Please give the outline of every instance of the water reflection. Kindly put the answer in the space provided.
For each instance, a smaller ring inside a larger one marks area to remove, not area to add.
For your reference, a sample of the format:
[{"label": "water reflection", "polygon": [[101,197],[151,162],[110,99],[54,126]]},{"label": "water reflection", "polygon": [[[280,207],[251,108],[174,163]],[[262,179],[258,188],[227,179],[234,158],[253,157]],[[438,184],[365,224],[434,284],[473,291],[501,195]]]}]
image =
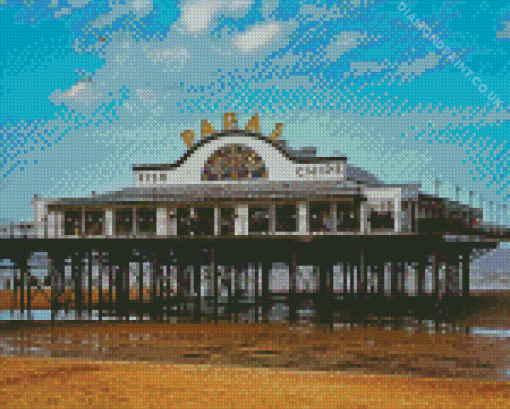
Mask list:
[{"label": "water reflection", "polygon": [[[510,324],[501,326],[478,326],[469,324],[469,318],[460,319],[450,323],[443,318],[436,320],[431,319],[419,320],[412,316],[404,317],[381,317],[377,318],[372,316],[368,319],[357,321],[348,320],[335,322],[332,327],[333,330],[372,328],[385,331],[400,330],[417,333],[436,334],[465,334],[489,337],[510,338]],[[49,323],[53,320],[71,323],[83,321],[88,322],[114,321],[123,322],[151,322],[151,314],[131,314],[127,316],[117,316],[106,310],[101,312],[97,310],[79,312],[74,310],[64,311],[60,310],[53,312],[49,310],[33,310],[22,313],[18,310],[0,310],[0,329],[6,325],[32,321],[36,323]],[[295,326],[301,328],[316,326],[315,317],[315,309],[297,310],[298,318],[295,325],[288,323],[289,307],[281,304],[277,304],[270,309],[269,322],[276,324],[287,324],[291,327]],[[237,313],[238,323],[255,323],[255,308],[248,308]],[[188,323],[193,321],[189,319],[176,317],[162,317],[156,322],[179,323]],[[228,320],[219,320],[224,323]]]},{"label": "water reflection", "polygon": [[[419,320],[412,316],[402,317],[373,317],[369,320],[335,322],[331,331],[313,322],[313,308],[303,311],[302,319],[292,324],[285,323],[286,310],[274,308],[273,324],[243,325],[229,324],[225,321],[219,323],[219,329],[214,325],[179,325],[153,324],[148,316],[131,315],[127,318],[104,315],[100,318],[106,322],[98,325],[99,310],[79,314],[75,311],[59,311],[53,318],[64,326],[50,326],[51,311],[32,311],[35,327],[28,325],[28,313],[0,311],[0,318],[7,318],[0,326],[0,356],[57,357],[84,359],[159,362],[186,364],[221,364],[239,366],[376,374],[388,373],[424,377],[474,378],[489,380],[508,380],[510,372],[509,352],[510,326],[500,328],[470,324],[468,319],[455,321]],[[239,314],[239,322],[253,322],[253,311],[246,310]],[[183,323],[182,319],[171,317],[167,323]],[[20,324],[16,327],[8,325],[15,322]]]}]

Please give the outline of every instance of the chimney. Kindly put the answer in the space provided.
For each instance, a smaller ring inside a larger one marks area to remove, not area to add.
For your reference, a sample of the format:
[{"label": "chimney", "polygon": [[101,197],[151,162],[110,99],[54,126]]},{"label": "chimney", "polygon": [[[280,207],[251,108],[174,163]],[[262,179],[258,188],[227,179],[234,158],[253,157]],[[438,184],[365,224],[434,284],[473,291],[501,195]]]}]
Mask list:
[{"label": "chimney", "polygon": [[316,156],[317,152],[317,148],[315,147],[303,147],[298,150],[301,152],[303,156]]},{"label": "chimney", "polygon": [[96,196],[96,192],[94,191],[92,191],[92,198],[95,198]]}]

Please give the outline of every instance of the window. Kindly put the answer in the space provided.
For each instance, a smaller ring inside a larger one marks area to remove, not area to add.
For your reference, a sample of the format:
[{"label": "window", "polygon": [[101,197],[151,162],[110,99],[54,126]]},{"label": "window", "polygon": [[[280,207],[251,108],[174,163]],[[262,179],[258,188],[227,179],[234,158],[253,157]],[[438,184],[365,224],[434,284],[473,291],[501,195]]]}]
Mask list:
[{"label": "window", "polygon": [[190,235],[197,236],[209,236],[214,234],[214,208],[194,208],[192,213],[191,208],[177,208],[177,235],[182,236]]},{"label": "window", "polygon": [[138,221],[137,226],[137,231],[141,234],[156,234],[156,210],[149,208],[139,208],[137,214]]},{"label": "window", "polygon": [[249,233],[263,233],[261,232],[269,233],[269,207],[249,207],[248,218],[249,216],[249,225],[248,227]]},{"label": "window", "polygon": [[133,233],[133,213],[132,209],[124,209],[115,211],[115,217],[116,235],[128,235]]},{"label": "window", "polygon": [[160,181],[166,181],[167,179],[167,175],[165,174],[161,174],[160,177]]},{"label": "window", "polygon": [[190,208],[177,208],[177,235],[182,236],[190,235],[190,228],[191,224],[190,217]]},{"label": "window", "polygon": [[221,208],[220,213],[220,235],[235,235],[235,208]]},{"label": "window", "polygon": [[288,204],[280,205],[276,204],[276,232],[295,232],[297,228],[297,208],[295,204]]},{"label": "window", "polygon": [[369,221],[371,224],[371,230],[375,230],[394,229],[394,219],[391,211],[377,212],[379,211],[370,211]]},{"label": "window", "polygon": [[80,235],[82,227],[81,224],[81,211],[65,211],[64,234],[67,235]]},{"label": "window", "polygon": [[337,232],[359,231],[360,227],[360,222],[359,205],[355,206],[352,202],[346,203],[337,203]]},{"label": "window", "polygon": [[195,208],[194,219],[193,221],[194,235],[214,235],[214,208]]},{"label": "window", "polygon": [[310,202],[310,232],[328,232],[333,231],[332,227],[331,218],[331,206],[329,202]]},{"label": "window", "polygon": [[139,181],[143,181],[143,174],[140,174],[139,177]]},{"label": "window", "polygon": [[85,235],[103,235],[103,211],[85,211]]}]

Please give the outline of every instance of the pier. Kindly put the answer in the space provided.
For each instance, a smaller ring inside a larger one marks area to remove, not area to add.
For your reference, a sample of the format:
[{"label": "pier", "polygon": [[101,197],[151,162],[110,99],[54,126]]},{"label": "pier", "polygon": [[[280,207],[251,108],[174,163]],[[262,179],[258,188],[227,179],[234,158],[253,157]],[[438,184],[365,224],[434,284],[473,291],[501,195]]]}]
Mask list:
[{"label": "pier", "polygon": [[[269,137],[262,134],[255,114],[243,130],[238,129],[236,114],[226,113],[221,131],[215,131],[210,123],[203,121],[199,140],[195,140],[193,130],[186,130],[181,135],[188,149],[179,160],[171,164],[133,164],[134,186],[117,191],[76,198],[45,198],[35,195],[33,201],[34,221],[18,225],[0,226],[0,258],[14,263],[15,275],[1,299],[8,300],[10,311],[32,311],[32,301],[52,310],[52,321],[60,310],[74,309],[80,317],[114,317],[125,319],[189,322],[218,321],[269,323],[277,319],[292,322],[312,320],[332,327],[339,316],[360,320],[375,314],[415,314],[421,317],[457,311],[470,306],[469,262],[510,239],[510,230],[505,226],[485,223],[482,210],[446,198],[424,193],[419,184],[385,184],[364,170],[350,165],[345,157],[319,157],[315,146],[292,150],[281,137],[283,124],[277,124]],[[37,280],[30,270],[29,258],[37,252],[46,253],[51,260],[47,276]]]}]

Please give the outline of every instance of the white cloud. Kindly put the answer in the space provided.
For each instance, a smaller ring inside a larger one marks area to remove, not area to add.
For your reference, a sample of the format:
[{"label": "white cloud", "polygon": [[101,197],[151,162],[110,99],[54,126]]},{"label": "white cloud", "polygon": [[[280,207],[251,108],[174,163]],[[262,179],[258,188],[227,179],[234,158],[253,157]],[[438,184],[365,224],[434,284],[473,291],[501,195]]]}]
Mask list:
[{"label": "white cloud", "polygon": [[375,62],[354,62],[350,63],[350,72],[359,75],[367,74],[368,76],[372,73],[379,72],[390,67],[390,63],[386,60]]},{"label": "white cloud", "polygon": [[100,98],[100,95],[96,94],[92,89],[92,84],[85,82],[78,82],[70,89],[64,92],[61,90],[55,90],[50,96],[50,98],[53,102],[63,100],[71,100],[83,104],[88,104]]},{"label": "white cloud", "polygon": [[138,11],[145,7],[148,7],[152,5],[152,0],[134,0],[133,5],[134,9]]},{"label": "white cloud", "polygon": [[122,3],[118,0],[109,0],[109,7],[111,10],[108,14],[104,14],[90,24],[94,28],[101,28],[111,23],[123,15],[129,14],[129,12],[134,12],[138,19],[142,18],[153,11],[153,0],[126,0]]},{"label": "white cloud", "polygon": [[253,2],[252,0],[232,0],[227,2],[227,7],[231,10],[238,10],[240,9],[249,7]]},{"label": "white cloud", "polygon": [[180,65],[182,69],[186,63],[191,57],[190,53],[184,46],[178,46],[174,48],[154,49],[147,49],[146,53],[150,61],[154,64],[161,63],[165,63],[170,66],[176,66]]},{"label": "white cloud", "polygon": [[401,78],[401,82],[410,82],[414,78],[423,74],[427,70],[434,68],[438,64],[439,60],[439,56],[434,52],[429,52],[424,58],[418,59],[400,64],[398,70],[398,74],[402,76]]},{"label": "white cloud", "polygon": [[253,2],[253,0],[203,0],[198,2],[193,1],[182,7],[181,14],[180,23],[183,24],[188,32],[200,32],[206,30],[213,19],[222,10],[238,13],[234,13],[236,17],[242,17]]},{"label": "white cloud", "polygon": [[198,32],[206,29],[216,13],[219,11],[221,5],[219,1],[215,0],[209,0],[184,6],[181,12],[181,21],[189,32]]},{"label": "white cloud", "polygon": [[358,46],[361,41],[367,38],[367,35],[359,32],[343,32],[343,33],[333,36],[331,40],[329,45],[324,49],[324,54],[321,60],[323,60],[327,57],[332,61],[336,60],[345,53]]},{"label": "white cloud", "polygon": [[91,1],[92,0],[67,0],[67,1],[71,7],[75,8],[79,8],[83,7]]},{"label": "white cloud", "polygon": [[510,23],[509,21],[505,21],[507,22],[504,22],[506,26],[505,27],[502,31],[497,32],[497,37],[503,39],[510,39]]},{"label": "white cloud", "polygon": [[146,102],[151,104],[155,102],[158,98],[158,96],[154,90],[150,89],[137,89],[137,93],[140,98]]},{"label": "white cloud", "polygon": [[299,13],[295,18],[302,21],[306,20],[307,22],[314,21],[336,21],[344,18],[348,18],[354,13],[356,8],[367,8],[367,3],[366,1],[362,4],[360,0],[351,0],[351,3],[345,2],[338,2],[338,5],[334,4],[327,8],[323,7],[318,7],[314,4],[305,4],[300,7]]},{"label": "white cloud", "polygon": [[71,8],[63,8],[54,12],[54,16],[55,18],[59,18],[63,15],[67,15],[71,14]]},{"label": "white cloud", "polygon": [[[426,56],[398,64],[399,63],[393,63],[386,59],[376,62],[354,62],[350,64],[350,73],[355,77],[366,75],[368,78],[372,73],[376,73],[387,69],[392,70],[378,81],[378,85],[385,84],[391,85],[393,83],[401,84],[406,82],[410,82],[415,78],[420,76],[428,70],[435,68],[439,62],[440,57],[434,52],[429,52]],[[369,79],[366,83],[362,84],[362,88],[373,80]],[[344,77],[348,75],[347,73]]]},{"label": "white cloud", "polygon": [[280,30],[279,24],[271,23],[273,24],[262,25],[264,26],[258,26],[254,28],[245,34],[241,35],[234,40],[235,45],[244,52],[249,52],[255,50],[253,49],[261,48],[269,42]]},{"label": "white cloud", "polygon": [[279,0],[263,0],[262,3],[261,10],[263,20],[264,19],[269,19],[273,12],[279,5]]}]

